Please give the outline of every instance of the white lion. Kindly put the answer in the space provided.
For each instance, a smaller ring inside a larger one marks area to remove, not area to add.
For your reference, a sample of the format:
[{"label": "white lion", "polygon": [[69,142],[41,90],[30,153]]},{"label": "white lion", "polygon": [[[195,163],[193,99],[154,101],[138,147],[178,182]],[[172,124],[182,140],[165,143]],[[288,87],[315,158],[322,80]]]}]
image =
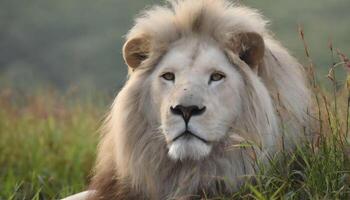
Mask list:
[{"label": "white lion", "polygon": [[[266,22],[257,11],[230,3],[224,0],[172,0],[168,6],[151,8],[140,16],[127,36],[123,51],[124,58],[129,67],[129,79],[116,98],[104,127],[104,132],[99,148],[97,164],[89,195],[83,195],[83,198],[97,199],[184,199],[203,196],[212,197],[218,195],[234,193],[241,185],[245,176],[254,174],[257,161],[263,161],[283,147],[289,149],[293,148],[295,142],[302,141],[302,129],[308,128],[308,109],[310,105],[310,96],[303,68],[272,36],[266,28]],[[242,147],[241,142],[252,144],[252,148]]]}]

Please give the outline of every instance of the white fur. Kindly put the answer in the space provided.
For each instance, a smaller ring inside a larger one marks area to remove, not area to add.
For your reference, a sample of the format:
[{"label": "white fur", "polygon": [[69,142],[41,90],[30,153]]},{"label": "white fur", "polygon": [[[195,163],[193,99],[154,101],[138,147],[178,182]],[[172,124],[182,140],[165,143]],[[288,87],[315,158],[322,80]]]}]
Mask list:
[{"label": "white fur", "polygon": [[[199,107],[206,107],[206,111],[202,115],[192,117],[188,124],[188,129],[210,143],[206,144],[193,137],[189,139],[181,139],[172,143],[168,142],[169,150],[169,155],[174,159],[180,159],[182,160],[186,158],[199,159],[209,154],[213,144],[220,141],[223,137],[227,136],[231,128],[230,127],[241,113],[241,103],[240,90],[243,86],[243,81],[241,76],[232,64],[227,59],[224,54],[214,42],[210,42],[196,38],[186,38],[175,43],[157,66],[151,76],[152,81],[151,86],[151,94],[154,104],[152,105],[160,115],[158,121],[161,128],[161,132],[165,135],[166,140],[170,141],[185,131],[185,123],[181,116],[172,114],[169,108],[178,105],[195,105]],[[209,83],[210,77],[213,72],[219,72],[224,73],[226,77],[219,81]],[[171,72],[175,74],[175,82],[167,81],[161,78],[161,75],[166,72]]]},{"label": "white fur", "polygon": [[171,158],[175,160],[185,160],[186,158],[195,160],[199,160],[204,157],[208,155],[210,153],[212,146],[209,146],[200,141],[196,139],[187,140],[183,139],[178,139],[181,141],[177,141],[172,144],[169,148],[169,152],[168,153]]},{"label": "white fur", "polygon": [[61,200],[84,200],[88,199],[89,195],[92,195],[94,191],[90,190],[91,191],[86,191],[78,193],[74,195],[67,197]]},{"label": "white fur", "polygon": [[[308,127],[308,117],[307,112],[310,106],[310,96],[302,66],[270,35],[266,27],[266,22],[257,11],[244,7],[233,5],[224,0],[172,0],[171,6],[155,7],[146,11],[140,16],[127,36],[127,40],[146,36],[150,42],[151,51],[148,58],[135,70],[129,69],[129,79],[116,98],[104,128],[104,132],[99,149],[95,178],[95,190],[103,192],[101,180],[105,181],[116,171],[114,175],[136,193],[142,194],[148,199],[160,199],[179,198],[185,195],[196,194],[202,190],[214,195],[221,192],[231,193],[238,189],[242,182],[244,176],[253,174],[256,161],[252,154],[262,161],[280,149],[283,143],[289,150],[295,145],[294,140],[301,141],[303,127]],[[265,43],[265,55],[256,72],[240,59],[238,55],[226,48],[228,43],[237,33],[254,32],[261,35]],[[180,140],[174,143],[170,141],[184,130],[183,118],[171,114],[169,107],[179,104],[206,106],[207,110],[202,115],[191,118],[189,126],[192,131],[209,141],[208,145],[193,137],[186,141]],[[219,70],[227,75],[225,79],[209,86],[208,79],[213,70]],[[161,73],[170,70],[176,74],[176,83],[166,82],[160,78]],[[244,141],[254,143],[254,148],[238,148],[235,144]],[[222,188],[216,188],[218,180],[222,184]]]}]

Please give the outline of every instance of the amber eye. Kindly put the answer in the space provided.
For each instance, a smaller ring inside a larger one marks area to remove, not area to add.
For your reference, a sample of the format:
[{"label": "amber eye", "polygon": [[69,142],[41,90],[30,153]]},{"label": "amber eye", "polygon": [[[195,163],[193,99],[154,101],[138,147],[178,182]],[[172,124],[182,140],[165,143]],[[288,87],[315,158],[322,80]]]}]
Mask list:
[{"label": "amber eye", "polygon": [[225,75],[223,73],[217,72],[215,72],[211,74],[210,78],[210,82],[215,81],[219,81],[223,79],[224,77],[225,79]]},{"label": "amber eye", "polygon": [[166,72],[168,73],[164,73],[164,74],[160,76],[163,78],[168,81],[174,81],[175,79],[175,74],[170,72]]}]

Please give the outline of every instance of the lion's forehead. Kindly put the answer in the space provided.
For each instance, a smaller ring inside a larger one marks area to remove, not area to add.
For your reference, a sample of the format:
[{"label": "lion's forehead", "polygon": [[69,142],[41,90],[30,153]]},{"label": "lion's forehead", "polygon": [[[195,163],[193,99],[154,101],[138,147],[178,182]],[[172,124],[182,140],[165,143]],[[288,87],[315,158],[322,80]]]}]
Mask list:
[{"label": "lion's forehead", "polygon": [[211,41],[204,41],[197,38],[187,38],[174,43],[164,55],[162,59],[157,66],[158,70],[171,70],[182,71],[185,73],[192,73],[198,75],[225,68],[227,70],[236,71],[230,66],[231,64],[226,57],[223,50],[218,45]]}]

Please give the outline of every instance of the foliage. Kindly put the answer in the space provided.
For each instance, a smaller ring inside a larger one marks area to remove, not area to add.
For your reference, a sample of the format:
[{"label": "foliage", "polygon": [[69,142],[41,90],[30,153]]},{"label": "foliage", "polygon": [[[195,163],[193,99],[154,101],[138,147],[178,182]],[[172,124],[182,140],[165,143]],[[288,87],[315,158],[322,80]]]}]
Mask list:
[{"label": "foliage", "polygon": [[19,95],[8,90],[1,93],[0,104],[0,199],[57,199],[82,190],[85,188],[94,160],[96,150],[97,134],[95,134],[101,118],[101,114],[99,106],[92,104],[80,102],[71,102],[71,105],[67,105],[67,99],[48,92],[44,94],[26,97]]},{"label": "foliage", "polygon": [[[96,145],[98,138],[96,131],[100,125],[106,98],[95,98],[75,99],[71,93],[64,95],[47,91],[28,96],[8,90],[3,90],[0,95],[0,199],[57,199],[86,189],[86,187],[95,157]],[[350,83],[338,82],[334,72],[338,66],[350,67],[349,59],[341,51],[334,52],[333,44],[329,44],[334,60],[330,65],[329,80],[333,86],[334,92],[330,92],[320,87],[314,74],[312,59],[307,67],[315,99],[315,112],[309,112],[317,125],[310,141],[298,146],[294,152],[282,151],[276,156],[270,159],[268,166],[259,164],[259,169],[252,182],[247,182],[239,192],[228,198],[218,197],[218,199],[255,199],[259,200],[276,199],[350,199],[350,147],[348,138],[349,126],[349,102]],[[307,56],[309,49],[304,40]],[[335,58],[336,54],[340,57],[339,61]]]},{"label": "foliage", "polygon": [[[147,4],[159,2],[155,0],[126,2],[108,0],[104,1],[50,1],[36,0],[25,2],[17,0],[5,0],[0,2],[0,88],[0,199],[58,199],[85,189],[89,178],[95,157],[98,136],[97,131],[106,108],[106,102],[112,102],[109,98],[98,96],[91,87],[100,91],[105,89],[114,90],[122,84],[125,71],[119,50],[122,44],[122,36],[132,24],[132,16]],[[253,181],[245,185],[242,190],[227,199],[350,199],[350,182],[349,105],[350,79],[346,82],[344,78],[347,74],[342,67],[349,68],[350,64],[346,55],[332,46],[340,46],[346,52],[350,51],[348,36],[349,0],[325,1],[302,0],[298,1],[258,1],[242,0],[245,4],[260,8],[267,17],[273,19],[272,29],[278,33],[289,48],[299,52],[307,52],[306,61],[316,105],[314,113],[310,113],[317,123],[312,140],[300,146],[293,152],[282,151],[278,156],[270,160],[270,167],[259,165],[259,170]],[[303,50],[294,31],[297,24],[296,18],[302,22],[308,33],[311,46],[314,51],[310,52],[302,30]],[[32,87],[35,92],[43,83],[57,87],[28,95],[27,89]],[[76,88],[71,85],[84,86],[89,95],[81,96],[75,93]],[[74,88],[66,93],[55,93],[56,88],[69,88]],[[328,38],[330,32],[335,36],[335,45]],[[5,89],[5,84],[16,86],[15,90]],[[330,50],[328,54],[322,47],[328,45]],[[315,65],[322,75],[316,76]],[[22,95],[18,89],[25,89],[26,93]],[[316,55],[313,62],[311,55]],[[324,87],[327,80],[329,87]],[[328,76],[323,75],[329,71]]]},{"label": "foliage", "polygon": [[[306,67],[314,99],[315,107],[313,112],[309,111],[312,119],[316,127],[311,136],[304,144],[298,144],[296,149],[291,152],[283,150],[270,159],[267,166],[259,163],[258,172],[254,177],[252,182],[246,184],[239,193],[235,194],[234,198],[245,199],[255,199],[259,200],[276,199],[350,199],[350,149],[349,130],[350,78],[347,82],[337,80],[335,70],[339,67],[343,67],[342,71],[346,70],[350,70],[350,62],[347,56],[338,49],[336,52],[331,41],[329,43],[331,62],[329,69],[328,78],[333,87],[331,91],[322,88],[315,74],[314,64],[310,55],[309,46],[305,39],[305,35],[303,29],[299,29],[305,52],[309,63]],[[337,55],[340,59],[335,59]]]}]

